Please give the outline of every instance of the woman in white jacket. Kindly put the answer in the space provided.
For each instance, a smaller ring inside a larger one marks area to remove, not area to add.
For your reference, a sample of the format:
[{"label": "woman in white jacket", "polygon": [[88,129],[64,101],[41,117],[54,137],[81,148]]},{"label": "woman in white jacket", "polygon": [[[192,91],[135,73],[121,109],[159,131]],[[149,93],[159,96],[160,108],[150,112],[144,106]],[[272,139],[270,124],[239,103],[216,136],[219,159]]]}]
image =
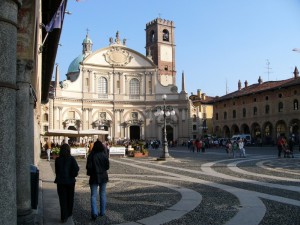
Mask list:
[{"label": "woman in white jacket", "polygon": [[245,159],[246,155],[245,155],[244,140],[241,138],[240,137],[239,144],[238,142],[240,153],[240,157],[244,157]]}]

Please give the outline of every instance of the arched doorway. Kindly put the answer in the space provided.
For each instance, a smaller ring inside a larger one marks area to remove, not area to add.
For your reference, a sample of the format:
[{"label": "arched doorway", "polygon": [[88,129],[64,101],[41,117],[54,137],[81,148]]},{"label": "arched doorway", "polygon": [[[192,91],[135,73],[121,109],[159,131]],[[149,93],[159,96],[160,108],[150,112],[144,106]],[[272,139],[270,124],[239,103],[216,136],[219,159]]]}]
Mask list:
[{"label": "arched doorway", "polygon": [[230,132],[229,127],[225,125],[223,128],[223,136],[221,137],[230,138]]},{"label": "arched doorway", "polygon": [[273,127],[272,123],[268,122],[266,122],[263,126],[262,131],[262,135],[263,143],[266,144],[273,144],[275,143],[275,139],[273,139]]},{"label": "arched doorway", "polygon": [[233,124],[231,128],[231,133],[232,135],[236,135],[240,133],[238,126],[235,124]]},{"label": "arched doorway", "polygon": [[139,140],[140,138],[140,126],[134,125],[132,126],[130,126],[130,139],[133,140]]},{"label": "arched doorway", "polygon": [[[74,145],[77,141],[77,138],[75,137],[68,137],[68,144],[73,144],[74,142]],[[73,130],[77,131],[78,130],[74,127],[76,126],[70,126],[69,125],[68,130]]]},{"label": "arched doorway", "polygon": [[250,129],[248,125],[246,124],[242,124],[241,127],[241,134],[250,134]]}]

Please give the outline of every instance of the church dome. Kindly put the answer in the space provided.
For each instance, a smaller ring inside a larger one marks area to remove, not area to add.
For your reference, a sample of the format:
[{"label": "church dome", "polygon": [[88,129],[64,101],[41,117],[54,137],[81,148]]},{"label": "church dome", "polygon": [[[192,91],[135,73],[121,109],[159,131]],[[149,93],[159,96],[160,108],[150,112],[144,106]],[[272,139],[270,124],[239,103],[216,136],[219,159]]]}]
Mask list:
[{"label": "church dome", "polygon": [[85,55],[83,54],[80,55],[73,60],[69,66],[67,74],[68,73],[80,72],[79,71],[79,62],[80,64],[83,60]]}]

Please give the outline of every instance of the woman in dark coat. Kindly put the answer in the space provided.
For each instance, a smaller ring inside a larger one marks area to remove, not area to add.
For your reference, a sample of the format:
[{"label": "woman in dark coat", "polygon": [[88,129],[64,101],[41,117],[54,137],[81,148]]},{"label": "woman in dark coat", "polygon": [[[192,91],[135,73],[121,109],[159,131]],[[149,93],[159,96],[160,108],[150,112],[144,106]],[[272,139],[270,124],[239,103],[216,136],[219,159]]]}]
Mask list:
[{"label": "woman in dark coat", "polygon": [[70,153],[70,146],[67,144],[63,144],[60,148],[59,156],[55,161],[55,169],[56,177],[54,182],[57,183],[57,191],[59,198],[61,214],[61,222],[66,222],[70,216],[72,216],[73,207],[74,199],[75,184],[76,180],[75,177],[77,177],[79,171],[79,167],[74,157]]},{"label": "woman in dark coat", "polygon": [[[95,141],[92,151],[89,155],[87,159],[86,170],[87,168],[87,175],[90,176],[89,182],[91,191],[91,216],[94,221],[99,216],[104,216],[106,209],[106,185],[108,181],[108,175],[107,171],[109,168],[109,161],[106,150],[105,146],[103,145],[101,141]],[[97,202],[98,188],[99,186],[100,204],[100,211],[98,214]]]}]

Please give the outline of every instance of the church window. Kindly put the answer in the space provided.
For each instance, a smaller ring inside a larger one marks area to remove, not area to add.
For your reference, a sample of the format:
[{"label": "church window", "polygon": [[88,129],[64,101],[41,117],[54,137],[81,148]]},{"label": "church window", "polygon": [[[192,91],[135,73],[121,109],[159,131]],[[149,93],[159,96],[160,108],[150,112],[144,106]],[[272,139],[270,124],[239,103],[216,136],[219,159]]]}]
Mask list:
[{"label": "church window", "polygon": [[48,132],[48,126],[44,126],[43,128],[44,132]]},{"label": "church window", "polygon": [[296,98],[293,103],[294,109],[294,110],[298,110],[299,106],[298,108],[298,100]]},{"label": "church window", "polygon": [[197,130],[197,126],[195,125],[193,125],[193,129],[194,131]]},{"label": "church window", "polygon": [[99,98],[103,98],[105,97],[107,98],[108,87],[107,83],[107,79],[103,77],[100,77],[98,80],[98,87],[97,92],[98,90],[98,96]]},{"label": "church window", "polygon": [[44,122],[48,122],[48,114],[46,112],[43,117],[43,120]]},{"label": "church window", "polygon": [[133,99],[139,98],[140,92],[140,87],[139,80],[135,78],[134,78],[130,80],[129,85],[129,91],[130,97],[131,99],[135,98]]},{"label": "church window", "polygon": [[163,31],[163,41],[169,41],[169,31],[165,29]]}]

